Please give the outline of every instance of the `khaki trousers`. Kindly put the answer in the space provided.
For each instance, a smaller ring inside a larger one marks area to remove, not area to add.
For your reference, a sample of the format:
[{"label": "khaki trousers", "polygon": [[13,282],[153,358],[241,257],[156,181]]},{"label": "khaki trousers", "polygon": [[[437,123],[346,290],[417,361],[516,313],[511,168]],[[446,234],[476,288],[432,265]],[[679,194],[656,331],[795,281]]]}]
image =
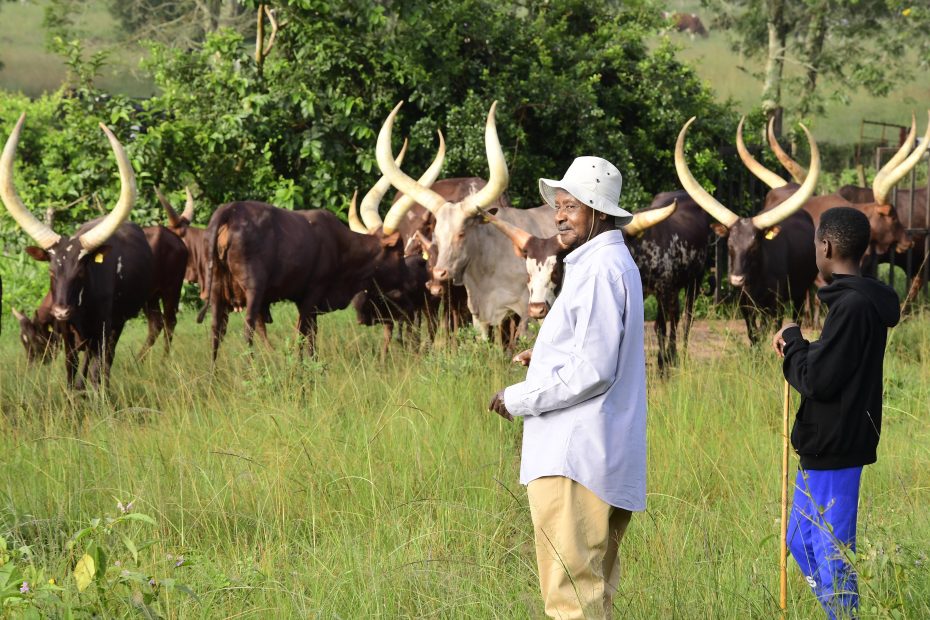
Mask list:
[{"label": "khaki trousers", "polygon": [[535,479],[527,487],[535,538],[535,544],[541,589],[547,616],[564,620],[610,618],[613,597],[619,582],[619,545],[631,517],[630,511],[610,506],[581,484],[561,475]]}]

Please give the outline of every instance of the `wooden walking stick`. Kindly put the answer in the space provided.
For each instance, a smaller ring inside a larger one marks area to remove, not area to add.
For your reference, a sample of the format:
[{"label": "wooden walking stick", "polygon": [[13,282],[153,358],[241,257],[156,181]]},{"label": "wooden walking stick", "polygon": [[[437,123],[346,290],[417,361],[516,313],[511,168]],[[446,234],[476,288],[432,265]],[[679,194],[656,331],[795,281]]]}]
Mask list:
[{"label": "wooden walking stick", "polygon": [[789,472],[789,421],[790,389],[787,379],[784,383],[783,432],[782,478],[781,521],[780,544],[780,608],[784,618],[787,614],[787,535]]}]

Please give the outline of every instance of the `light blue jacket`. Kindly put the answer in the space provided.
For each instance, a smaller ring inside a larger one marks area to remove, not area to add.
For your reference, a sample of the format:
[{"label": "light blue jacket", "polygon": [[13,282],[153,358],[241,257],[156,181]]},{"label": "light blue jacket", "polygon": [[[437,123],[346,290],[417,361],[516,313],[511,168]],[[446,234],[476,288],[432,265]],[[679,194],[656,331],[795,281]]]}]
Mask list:
[{"label": "light blue jacket", "polygon": [[525,418],[520,483],[526,484],[542,476],[564,476],[581,483],[608,504],[633,511],[645,511],[646,489],[646,399],[642,279],[619,230],[600,234],[570,253],[565,259],[563,286],[540,330],[525,381],[506,388],[504,398],[509,413]]}]

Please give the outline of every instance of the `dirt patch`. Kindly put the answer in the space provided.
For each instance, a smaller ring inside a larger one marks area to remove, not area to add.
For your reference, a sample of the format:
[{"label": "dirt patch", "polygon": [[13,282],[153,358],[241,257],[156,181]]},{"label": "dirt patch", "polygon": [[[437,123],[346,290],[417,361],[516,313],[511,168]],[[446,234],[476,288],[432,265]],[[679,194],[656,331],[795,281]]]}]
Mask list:
[{"label": "dirt patch", "polygon": [[[741,320],[700,320],[693,323],[690,331],[687,348],[688,352],[693,359],[712,359],[720,357],[735,344],[748,345],[745,323]],[[654,329],[654,321],[648,321],[646,325],[645,341],[648,360],[653,360],[657,354],[658,344]],[[679,352],[683,352],[681,328],[679,326]]]}]

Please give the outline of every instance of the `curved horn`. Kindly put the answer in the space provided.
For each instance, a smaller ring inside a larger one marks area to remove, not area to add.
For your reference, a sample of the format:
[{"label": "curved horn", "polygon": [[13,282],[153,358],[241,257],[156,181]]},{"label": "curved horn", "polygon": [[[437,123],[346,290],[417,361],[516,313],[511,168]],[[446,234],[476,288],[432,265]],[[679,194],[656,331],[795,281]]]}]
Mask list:
[{"label": "curved horn", "polygon": [[446,203],[445,199],[437,193],[421,185],[402,172],[394,162],[394,158],[391,149],[391,136],[394,120],[404,101],[400,101],[391,112],[379,132],[376,149],[376,156],[379,168],[395,188],[412,197],[414,201],[422,205],[430,211],[435,214],[442,205]]},{"label": "curved horn", "polygon": [[815,141],[805,125],[799,124],[808,139],[811,157],[810,169],[805,181],[798,190],[787,199],[778,205],[753,217],[752,222],[757,229],[764,230],[776,225],[800,209],[807,200],[812,196],[816,186],[820,170],[820,161],[819,150]]},{"label": "curved horn", "polygon": [[357,233],[366,234],[369,232],[367,227],[362,222],[359,217],[356,207],[358,190],[356,189],[353,195],[348,208],[348,223],[351,231]]},{"label": "curved horn", "polygon": [[783,166],[791,175],[794,181],[799,184],[803,183],[807,175],[807,170],[790,157],[787,152],[783,149],[774,134],[774,125],[775,117],[771,116],[767,126],[767,136],[770,147],[776,157]]},{"label": "curved horn", "polygon": [[742,135],[742,130],[745,119],[743,115],[738,125],[736,135],[736,144],[738,153],[740,158],[749,171],[755,176],[772,189],[784,186],[788,183],[778,175],[766,168],[755,159],[748,151],[745,146]]},{"label": "curved horn", "polygon": [[424,251],[429,252],[432,246],[432,240],[427,238],[420,230],[414,232],[414,236],[419,242]]},{"label": "curved horn", "polygon": [[100,127],[106,134],[117,161],[121,182],[121,190],[119,199],[116,205],[104,219],[90,230],[80,236],[79,240],[85,252],[89,253],[101,246],[118,228],[127,218],[136,198],[136,190],[134,174],[131,163],[123,147],[112,132],[101,122]]},{"label": "curved horn", "polygon": [[17,320],[17,321],[21,321],[28,320],[26,316],[25,316],[14,307],[11,307],[11,311],[13,315]]},{"label": "curved horn", "polygon": [[912,112],[912,125],[907,137],[904,142],[898,150],[878,172],[873,180],[873,194],[876,183],[881,184],[883,179],[900,164],[905,160],[908,154],[914,147],[916,140],[916,134],[917,130],[916,123],[916,117]]},{"label": "curved horn", "polygon": [[13,164],[18,143],[25,118],[25,111],[19,119],[8,139],[0,157],[0,198],[8,211],[23,230],[43,249],[48,249],[57,243],[60,238],[51,228],[36,218],[25,206],[16,191],[13,178]]},{"label": "curved horn", "polygon": [[478,207],[478,211],[487,221],[493,225],[510,239],[514,245],[522,252],[533,237],[533,235],[519,227],[503,220],[482,208]]},{"label": "curved horn", "polygon": [[633,220],[622,229],[629,235],[635,236],[643,232],[647,229],[660,223],[672,215],[677,210],[677,198],[670,205],[663,207],[634,213]]},{"label": "curved horn", "polygon": [[694,178],[687,165],[684,154],[684,143],[688,128],[695,121],[696,117],[692,117],[682,128],[676,142],[674,158],[676,171],[683,188],[708,214],[728,228],[732,226],[739,218],[739,217],[711,196]]},{"label": "curved horn", "polygon": [[[398,228],[403,218],[415,202],[409,195],[403,194],[391,207],[385,217],[382,229],[385,235],[390,235]],[[441,131],[437,130],[439,141],[439,146],[436,157],[431,165],[423,175],[416,181],[422,186],[427,188],[431,187],[438,177],[444,162],[445,152],[445,144],[443,135]]]},{"label": "curved horn", "polygon": [[[379,206],[381,201],[391,186],[390,180],[383,174],[376,183],[366,194],[363,198],[360,207],[360,214],[361,220],[367,228],[368,232],[374,232],[378,227],[382,226],[383,222],[379,213]],[[405,138],[401,151],[395,159],[395,163],[399,168],[402,163],[408,147],[408,140]]]},{"label": "curved horn", "polygon": [[495,121],[497,101],[493,101],[486,120],[485,137],[486,154],[490,172],[488,182],[481,190],[466,199],[464,206],[465,214],[472,215],[477,214],[479,208],[487,207],[499,198],[507,188],[509,181],[509,175],[504,154],[498,138]]},{"label": "curved horn", "polygon": [[887,196],[898,182],[911,171],[930,146],[930,110],[928,110],[928,125],[926,133],[919,146],[901,163],[893,169],[889,169],[887,164],[876,176],[873,182],[873,191],[876,203],[880,205],[887,205]]},{"label": "curved horn", "polygon": [[159,202],[167,214],[169,225],[176,228],[181,226],[182,224],[180,220],[184,216],[179,216],[173,208],[168,200],[159,187],[155,186],[156,195]]},{"label": "curved horn", "polygon": [[189,187],[185,186],[186,197],[185,208],[181,216],[182,218],[186,219],[189,224],[193,221],[194,211],[194,199],[191,191]]}]

